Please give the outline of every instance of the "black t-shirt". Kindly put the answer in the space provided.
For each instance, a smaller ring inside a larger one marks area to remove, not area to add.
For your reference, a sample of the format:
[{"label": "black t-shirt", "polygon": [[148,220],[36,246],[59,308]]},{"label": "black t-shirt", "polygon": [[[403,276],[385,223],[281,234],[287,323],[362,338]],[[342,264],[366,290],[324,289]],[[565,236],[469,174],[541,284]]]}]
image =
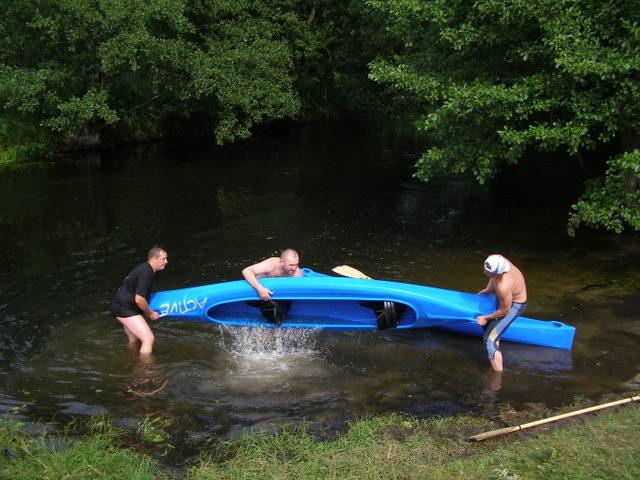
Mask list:
[{"label": "black t-shirt", "polygon": [[111,306],[113,313],[120,317],[138,315],[143,313],[138,307],[135,301],[135,294],[139,295],[143,297],[148,301],[153,288],[154,280],[154,271],[148,262],[144,262],[132,270],[125,279],[123,283],[117,291],[113,299]]}]

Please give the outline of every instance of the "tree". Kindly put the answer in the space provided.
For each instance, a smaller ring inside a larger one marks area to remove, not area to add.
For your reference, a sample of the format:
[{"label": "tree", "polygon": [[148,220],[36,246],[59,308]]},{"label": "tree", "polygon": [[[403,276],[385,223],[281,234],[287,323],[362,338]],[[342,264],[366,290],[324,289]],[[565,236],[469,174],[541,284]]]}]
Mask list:
[{"label": "tree", "polygon": [[264,120],[294,116],[301,106],[293,85],[294,62],[307,34],[306,11],[293,0],[281,0],[264,4],[242,0],[41,0],[5,0],[0,24],[0,101],[4,108],[0,131],[6,141],[16,129],[36,126],[51,138],[75,144],[98,144],[107,136],[143,138],[163,135],[167,122],[197,114],[206,119],[219,142],[248,136],[251,126]]},{"label": "tree", "polygon": [[7,0],[0,25],[3,34],[0,45],[0,83],[3,103],[8,116],[26,123],[35,123],[59,139],[72,139],[76,143],[98,144],[103,129],[121,122],[144,121],[157,114],[162,99],[181,89],[184,79],[176,84],[177,72],[185,70],[185,60],[191,51],[190,45],[181,37],[191,29],[181,3],[170,0],[138,0],[130,2],[97,0],[63,0],[49,1]]},{"label": "tree", "polygon": [[401,49],[372,63],[370,77],[404,97],[413,98],[418,128],[428,133],[435,143],[417,162],[417,176],[426,181],[438,173],[471,171],[482,184],[497,174],[501,165],[518,162],[527,150],[550,151],[564,150],[576,157],[592,152],[600,156],[607,169],[602,177],[591,180],[569,216],[569,234],[582,223],[619,232],[627,226],[640,231],[640,101],[640,3],[636,0],[481,0],[475,1],[369,0],[368,4],[388,17],[387,29],[403,44]]}]

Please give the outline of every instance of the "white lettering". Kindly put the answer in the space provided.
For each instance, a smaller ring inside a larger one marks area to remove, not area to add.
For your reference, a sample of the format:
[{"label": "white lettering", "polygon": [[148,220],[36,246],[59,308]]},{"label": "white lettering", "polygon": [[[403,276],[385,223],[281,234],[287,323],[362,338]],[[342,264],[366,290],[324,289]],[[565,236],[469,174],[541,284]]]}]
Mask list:
[{"label": "white lettering", "polygon": [[200,309],[201,310],[206,306],[208,298],[206,297],[201,299],[195,298],[189,299],[185,297],[181,300],[171,303],[160,304],[160,316],[164,316],[178,313],[183,314]]}]

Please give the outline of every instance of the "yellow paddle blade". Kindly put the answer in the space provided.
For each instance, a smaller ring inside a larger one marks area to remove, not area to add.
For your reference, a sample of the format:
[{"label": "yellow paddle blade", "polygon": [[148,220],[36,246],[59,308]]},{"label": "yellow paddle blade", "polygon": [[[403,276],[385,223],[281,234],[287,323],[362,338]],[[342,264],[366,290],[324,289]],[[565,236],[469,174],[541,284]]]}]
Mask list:
[{"label": "yellow paddle blade", "polygon": [[337,266],[332,269],[334,272],[347,277],[363,279],[372,279],[362,272],[350,266],[346,265],[340,265],[342,266]]}]

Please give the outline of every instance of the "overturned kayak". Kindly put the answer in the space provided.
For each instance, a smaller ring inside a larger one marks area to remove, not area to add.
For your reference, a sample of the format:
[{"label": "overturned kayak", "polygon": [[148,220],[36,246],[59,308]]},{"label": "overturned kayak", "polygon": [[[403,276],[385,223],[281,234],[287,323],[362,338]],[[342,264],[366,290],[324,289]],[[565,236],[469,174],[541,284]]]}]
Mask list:
[{"label": "overturned kayak", "polygon": [[[340,330],[369,330],[435,328],[471,335],[482,336],[482,328],[475,323],[476,316],[494,311],[497,305],[494,295],[479,295],[399,282],[336,277],[320,274],[303,268],[304,276],[296,278],[286,277],[260,279],[261,283],[274,293],[271,302],[262,302],[252,287],[244,280],[219,283],[176,290],[158,292],[152,297],[150,305],[161,317],[215,323],[233,326],[251,326]],[[575,331],[574,327],[555,321],[542,321],[519,316],[508,328],[502,340],[565,349],[571,348]]]}]

